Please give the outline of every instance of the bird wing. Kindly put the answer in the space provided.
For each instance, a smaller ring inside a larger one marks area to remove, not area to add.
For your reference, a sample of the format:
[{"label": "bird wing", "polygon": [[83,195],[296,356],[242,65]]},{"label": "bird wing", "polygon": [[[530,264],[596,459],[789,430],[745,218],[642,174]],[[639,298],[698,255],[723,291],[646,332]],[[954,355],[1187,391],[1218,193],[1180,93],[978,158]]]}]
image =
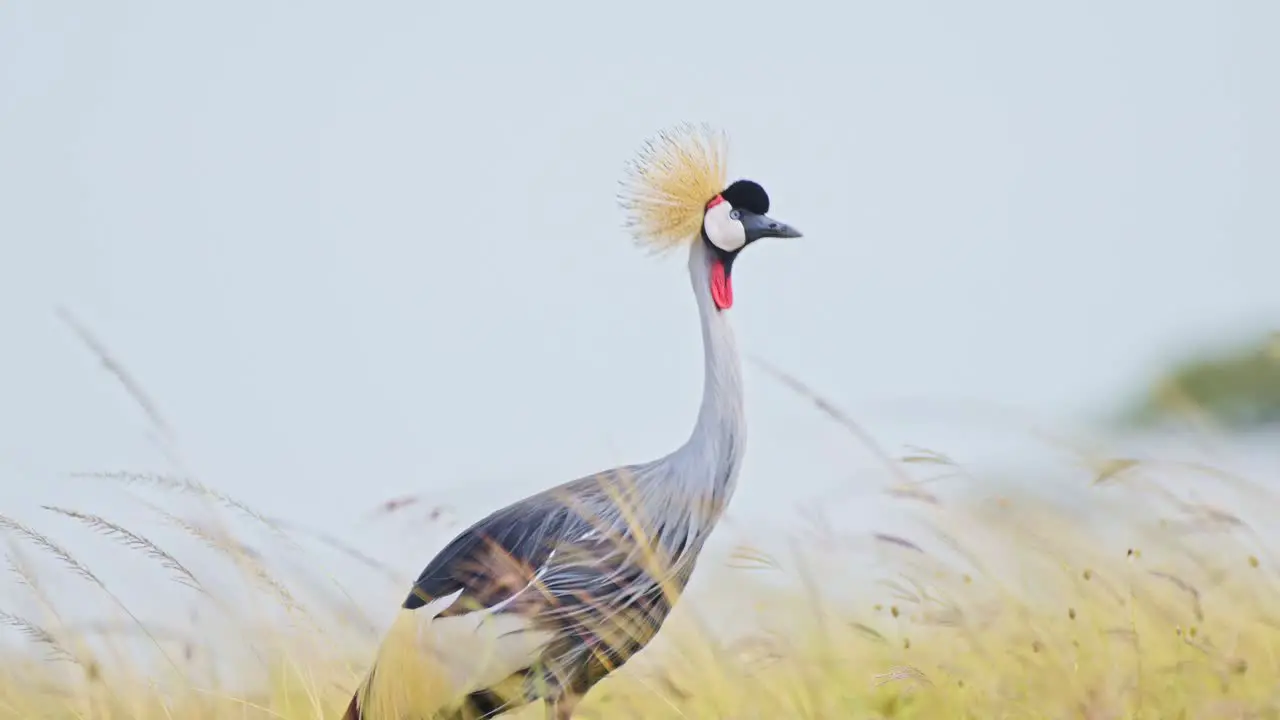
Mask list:
[{"label": "bird wing", "polygon": [[[411,645],[431,662],[430,675],[442,675],[448,686],[440,690],[454,697],[491,687],[531,666],[555,634],[550,629],[537,626],[529,613],[518,613],[516,601],[527,593],[555,551],[543,539],[560,519],[550,506],[529,500],[492,513],[455,537],[423,570],[404,602],[396,626],[413,638]],[[376,665],[386,666],[381,650]],[[402,652],[395,663],[405,667]]]},{"label": "bird wing", "polygon": [[423,570],[402,607],[413,610],[462,590],[461,594],[448,613],[498,607],[527,589],[536,576],[552,572],[578,576],[586,583],[602,580],[590,569],[617,555],[621,547],[632,543],[631,533],[618,507],[633,504],[626,496],[628,481],[645,475],[650,469],[645,465],[621,467],[604,473],[588,476],[537,494],[492,513],[457,535]]},{"label": "bird wing", "polygon": [[[460,690],[473,691],[530,668],[549,653],[569,661],[568,655],[604,643],[606,647],[647,642],[661,621],[652,619],[653,610],[660,606],[662,616],[669,607],[658,584],[629,533],[615,527],[602,529],[599,522],[564,498],[574,496],[574,483],[542,493],[491,514],[458,535],[423,570],[402,607],[420,617],[420,636],[459,678]],[[471,651],[476,639],[488,644],[484,652]],[[599,486],[583,484],[577,490]]]},{"label": "bird wing", "polygon": [[[558,601],[543,582],[553,578],[558,592],[569,591],[564,570],[574,567],[578,553],[569,552],[573,538],[582,538],[592,529],[562,500],[546,492],[508,506],[475,523],[452,540],[422,571],[402,606],[402,616],[413,616],[413,631],[421,648],[441,664],[450,678],[452,692],[461,694],[492,686],[533,666],[550,644],[563,635],[560,627],[545,621]],[[582,587],[591,583],[588,578],[569,584]]]},{"label": "bird wing", "polygon": [[495,512],[463,531],[441,550],[423,570],[403,604],[404,609],[415,610],[444,597],[462,592],[449,609],[454,613],[492,608],[525,588],[539,569],[544,566],[554,549],[554,540],[565,520],[563,511],[550,503],[540,501],[540,496],[535,496]]}]

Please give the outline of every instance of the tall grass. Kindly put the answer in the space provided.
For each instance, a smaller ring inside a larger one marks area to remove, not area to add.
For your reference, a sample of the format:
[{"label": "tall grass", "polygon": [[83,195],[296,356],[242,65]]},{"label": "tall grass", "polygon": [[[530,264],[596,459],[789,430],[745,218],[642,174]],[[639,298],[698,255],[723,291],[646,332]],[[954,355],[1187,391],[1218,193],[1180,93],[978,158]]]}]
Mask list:
[{"label": "tall grass", "polygon": [[[1027,494],[997,494],[941,452],[918,451],[901,458],[876,449],[895,481],[889,493],[917,511],[919,532],[907,536],[853,532],[877,562],[874,578],[841,575],[851,535],[817,527],[796,541],[797,552],[783,559],[748,545],[735,550],[730,567],[700,566],[715,581],[697,604],[682,603],[651,648],[599,685],[581,706],[579,717],[666,718],[1280,718],[1280,593],[1274,549],[1237,513],[1190,501],[1165,480],[1189,474],[1239,490],[1255,510],[1273,508],[1269,492],[1224,473],[1125,458],[1090,457],[1092,469],[1079,475],[1090,502],[1085,512]],[[121,472],[93,476],[131,489],[153,516],[206,553],[203,565],[92,508],[48,506],[39,524],[0,514],[10,579],[10,602],[0,608],[0,626],[10,631],[13,649],[0,658],[0,718],[265,718],[338,718],[374,654],[387,614],[362,607],[318,564],[308,567],[303,546],[323,545],[403,591],[411,580],[326,533],[307,532],[265,515],[187,475]],[[190,601],[200,614],[181,627],[163,626],[131,608],[111,579],[69,550],[55,530],[85,529],[154,570],[129,580]],[[770,370],[869,447],[875,442],[834,406],[793,379]],[[749,609],[747,628],[719,636],[700,621],[723,605]],[[924,480],[936,473],[967,476],[968,494],[942,500]],[[103,608],[113,619],[89,626],[72,618],[86,604]],[[139,400],[157,424],[164,424],[154,403]],[[391,514],[412,501],[389,501],[382,512]],[[533,706],[513,717],[542,717]],[[94,352],[106,353],[77,325]],[[122,380],[124,371],[114,361],[106,366]],[[214,576],[210,556],[228,573]],[[141,398],[137,383],[124,386]]]}]

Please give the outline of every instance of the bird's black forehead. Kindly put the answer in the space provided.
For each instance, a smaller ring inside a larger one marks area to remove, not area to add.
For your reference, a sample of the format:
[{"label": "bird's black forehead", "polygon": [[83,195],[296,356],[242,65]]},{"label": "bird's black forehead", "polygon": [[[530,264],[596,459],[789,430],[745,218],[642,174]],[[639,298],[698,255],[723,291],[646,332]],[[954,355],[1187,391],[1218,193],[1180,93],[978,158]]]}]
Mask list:
[{"label": "bird's black forehead", "polygon": [[769,211],[770,201],[768,195],[761,185],[751,180],[741,179],[731,184],[721,193],[722,197],[734,207],[758,214],[765,214]]}]

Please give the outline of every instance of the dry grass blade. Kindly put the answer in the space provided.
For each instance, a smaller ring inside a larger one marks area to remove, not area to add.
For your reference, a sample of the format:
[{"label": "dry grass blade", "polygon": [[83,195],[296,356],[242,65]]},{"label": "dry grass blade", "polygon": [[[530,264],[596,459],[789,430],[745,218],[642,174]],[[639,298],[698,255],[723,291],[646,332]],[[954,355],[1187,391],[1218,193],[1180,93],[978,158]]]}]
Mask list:
[{"label": "dry grass blade", "polygon": [[159,410],[157,404],[153,401],[132,376],[114,357],[98,339],[67,309],[61,307],[57,309],[57,316],[68,326],[99,360],[111,375],[116,378],[145,413],[153,424],[164,436],[166,441],[173,443],[174,437],[171,427]]},{"label": "dry grass blade", "polygon": [[888,641],[884,635],[870,626],[860,622],[850,621],[849,627],[869,639],[881,643],[887,643]]},{"label": "dry grass blade", "polygon": [[77,520],[93,530],[151,558],[173,573],[175,581],[207,595],[207,591],[190,570],[169,553],[158,546],[152,541],[100,516],[54,506],[41,506],[47,511]]},{"label": "dry grass blade", "polygon": [[933,464],[951,467],[958,467],[958,463],[953,459],[945,454],[940,452],[916,446],[906,446],[911,453],[901,458],[901,462],[912,464]]},{"label": "dry grass blade", "polygon": [[901,666],[892,668],[889,672],[876,675],[876,685],[882,685],[893,682],[913,682],[931,686],[934,684],[925,674],[918,669],[910,666]]},{"label": "dry grass blade", "polygon": [[914,482],[866,430],[827,399],[790,374],[762,359],[752,356],[751,360],[764,371],[793,392],[809,400],[824,414],[849,432],[866,448],[874,454],[885,467],[891,471],[902,484],[911,486]]},{"label": "dry grass blade", "polygon": [[40,584],[37,579],[34,569],[20,557],[15,548],[13,548],[10,553],[5,557],[10,571],[20,584],[35,592],[40,592]]},{"label": "dry grass blade", "polygon": [[124,471],[95,471],[70,473],[71,478],[110,480],[132,486],[151,487],[213,501],[220,505],[238,512],[257,522],[283,537],[284,533],[271,519],[244,503],[219,491],[213,489],[193,478],[159,473],[148,473]]},{"label": "dry grass blade", "polygon": [[0,527],[17,535],[57,559],[75,574],[97,585],[102,586],[102,581],[85,565],[71,555],[71,553],[48,537],[11,518],[4,516],[0,516]]},{"label": "dry grass blade", "polygon": [[1192,604],[1193,613],[1198,621],[1202,621],[1204,617],[1202,606],[1202,597],[1200,591],[1194,586],[1185,580],[1171,573],[1153,570],[1149,571],[1152,576],[1166,580],[1185,593],[1189,596]]},{"label": "dry grass blade", "polygon": [[1093,481],[1093,485],[1100,485],[1117,478],[1122,474],[1131,469],[1140,465],[1141,461],[1129,458],[1115,458],[1099,462],[1097,468],[1097,473]]},{"label": "dry grass blade", "polygon": [[265,563],[261,553],[244,544],[223,530],[203,527],[144,500],[139,501],[169,523],[180,529],[214,552],[230,561],[234,566],[247,573],[258,586],[270,592],[283,607],[292,611],[304,611],[287,586],[272,573]]},{"label": "dry grass blade", "polygon": [[778,570],[779,566],[776,560],[764,552],[756,548],[744,545],[737,545],[730,554],[729,566],[737,569],[758,570]]},{"label": "dry grass blade", "polygon": [[903,548],[912,551],[923,554],[924,550],[916,544],[906,539],[899,536],[882,533],[875,533],[873,536],[875,540],[887,544]]},{"label": "dry grass blade", "polygon": [[240,542],[221,529],[209,529],[183,517],[177,515],[151,502],[139,498],[136,500],[169,524],[181,530],[211,550],[226,556],[247,558],[257,561],[262,559],[260,554],[252,548]]},{"label": "dry grass blade", "polygon": [[[47,537],[8,517],[0,516],[0,527],[16,534],[57,559],[75,574],[90,582],[98,588],[139,627],[169,664],[177,669],[178,665],[163,648],[157,639],[118,596],[113,593],[102,580],[85,565],[75,558],[65,549]],[[45,601],[46,607],[53,608],[52,604]]]},{"label": "dry grass blade", "polygon": [[48,650],[51,659],[66,661],[76,664],[81,664],[78,658],[58,641],[55,635],[44,628],[28,620],[0,610],[0,623],[14,628],[34,642],[43,646]]},{"label": "dry grass blade", "polygon": [[338,539],[331,534],[303,527],[294,523],[289,523],[280,519],[272,519],[280,527],[312,537],[329,547],[340,552],[368,568],[377,572],[390,581],[396,583],[403,583],[405,579],[402,574],[390,566],[372,557],[358,549]]}]

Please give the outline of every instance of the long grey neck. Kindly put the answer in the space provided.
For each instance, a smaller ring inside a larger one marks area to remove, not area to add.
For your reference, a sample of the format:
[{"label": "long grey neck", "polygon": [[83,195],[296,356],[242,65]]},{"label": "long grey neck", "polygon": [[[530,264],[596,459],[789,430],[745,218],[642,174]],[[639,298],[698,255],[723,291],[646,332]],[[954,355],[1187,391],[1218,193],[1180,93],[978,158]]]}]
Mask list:
[{"label": "long grey neck", "polygon": [[689,270],[701,321],[704,350],[704,379],[703,396],[696,423],[688,441],[672,455],[671,459],[680,466],[680,482],[689,484],[688,491],[701,495],[711,503],[712,520],[718,517],[734,491],[745,447],[746,437],[741,367],[733,331],[728,319],[728,312],[717,309],[710,293],[711,250],[701,241],[695,241],[690,251]]}]

